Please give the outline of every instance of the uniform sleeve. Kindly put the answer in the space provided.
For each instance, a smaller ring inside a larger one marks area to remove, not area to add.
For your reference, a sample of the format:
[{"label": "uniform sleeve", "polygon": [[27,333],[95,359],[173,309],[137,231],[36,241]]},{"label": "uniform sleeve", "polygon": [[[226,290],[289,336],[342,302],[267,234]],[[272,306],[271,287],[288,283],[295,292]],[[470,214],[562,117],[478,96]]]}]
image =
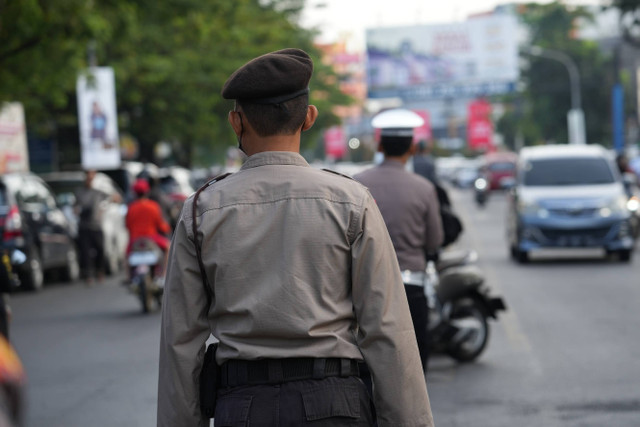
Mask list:
[{"label": "uniform sleeve", "polygon": [[352,245],[352,291],[354,307],[358,322],[358,345],[371,372],[374,386],[374,400],[379,426],[432,426],[433,422],[428,395],[411,317],[394,249],[381,215],[372,198],[369,194],[365,200]]},{"label": "uniform sleeve", "polygon": [[163,301],[160,350],[157,421],[157,427],[185,427],[208,426],[210,422],[201,417],[199,407],[199,376],[204,354],[204,345],[210,334],[206,311],[206,296],[202,282],[194,244],[188,233],[191,226],[191,218],[185,219],[185,208],[176,228],[170,248]]},{"label": "uniform sleeve", "polygon": [[427,194],[429,208],[426,215],[425,220],[426,227],[425,228],[425,245],[424,250],[426,254],[431,254],[436,253],[441,246],[444,240],[444,233],[440,211],[440,206],[435,187],[430,184],[430,189]]}]

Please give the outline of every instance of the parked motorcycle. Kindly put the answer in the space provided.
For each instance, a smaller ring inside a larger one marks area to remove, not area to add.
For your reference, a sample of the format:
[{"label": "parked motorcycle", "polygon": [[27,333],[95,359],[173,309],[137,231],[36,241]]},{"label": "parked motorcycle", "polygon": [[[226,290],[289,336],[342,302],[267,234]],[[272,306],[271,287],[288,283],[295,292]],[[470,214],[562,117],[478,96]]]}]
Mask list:
[{"label": "parked motorcycle", "polygon": [[477,253],[473,251],[447,251],[440,254],[438,261],[429,261],[423,280],[430,307],[429,328],[431,340],[431,352],[436,353],[443,353],[460,362],[469,362],[475,360],[485,350],[490,335],[489,318],[497,319],[498,312],[507,308],[501,297],[491,296],[490,291],[484,283],[484,276],[476,264]]},{"label": "parked motorcycle", "polygon": [[163,279],[161,273],[162,267],[162,263],[164,255],[162,251],[152,239],[144,238],[140,238],[133,242],[128,258],[128,263],[130,271],[131,285],[130,290],[138,296],[142,305],[142,309],[145,314],[151,311],[154,300],[159,309],[161,305],[163,292]]}]

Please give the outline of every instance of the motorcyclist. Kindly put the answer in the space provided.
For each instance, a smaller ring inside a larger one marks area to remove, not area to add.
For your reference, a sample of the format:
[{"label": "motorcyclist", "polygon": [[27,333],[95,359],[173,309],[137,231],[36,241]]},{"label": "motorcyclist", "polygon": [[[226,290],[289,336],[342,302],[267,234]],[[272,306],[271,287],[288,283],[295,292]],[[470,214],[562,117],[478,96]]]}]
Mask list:
[{"label": "motorcyclist", "polygon": [[129,205],[126,217],[126,225],[129,232],[129,243],[127,249],[127,255],[131,250],[132,246],[137,239],[144,238],[150,239],[164,252],[163,261],[157,272],[161,278],[164,274],[164,269],[170,241],[166,236],[170,233],[170,226],[164,219],[162,214],[160,205],[149,198],[150,187],[148,181],[142,178],[137,179],[132,188],[138,198]]}]

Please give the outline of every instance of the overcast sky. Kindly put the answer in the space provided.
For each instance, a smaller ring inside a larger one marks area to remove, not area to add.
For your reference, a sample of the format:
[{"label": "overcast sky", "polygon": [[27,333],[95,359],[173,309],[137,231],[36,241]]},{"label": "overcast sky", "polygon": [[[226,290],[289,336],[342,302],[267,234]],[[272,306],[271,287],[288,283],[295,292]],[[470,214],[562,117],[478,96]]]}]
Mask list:
[{"label": "overcast sky", "polygon": [[[498,4],[510,3],[509,1],[483,0],[308,0],[308,6],[303,15],[302,24],[306,27],[316,27],[323,31],[319,41],[325,43],[335,42],[345,38],[348,42],[348,48],[352,51],[364,50],[365,31],[367,28],[460,22],[465,20],[471,14],[490,11]],[[601,0],[573,0],[566,2],[573,4],[601,4]],[[326,8],[315,8],[319,4],[326,4]],[[538,3],[549,3],[549,0],[539,0]]]}]

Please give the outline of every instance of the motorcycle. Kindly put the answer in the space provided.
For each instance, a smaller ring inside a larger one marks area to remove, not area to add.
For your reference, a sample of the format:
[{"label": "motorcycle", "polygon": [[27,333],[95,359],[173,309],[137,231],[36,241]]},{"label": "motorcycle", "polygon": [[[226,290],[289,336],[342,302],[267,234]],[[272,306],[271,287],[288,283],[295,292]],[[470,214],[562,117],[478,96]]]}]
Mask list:
[{"label": "motorcycle", "polygon": [[148,313],[152,308],[154,299],[159,309],[162,303],[163,287],[163,279],[160,273],[162,266],[162,262],[164,255],[162,251],[152,239],[144,238],[140,238],[133,242],[130,252],[127,259],[130,272],[131,284],[130,288],[131,292],[137,295],[142,305],[142,309],[144,313]]},{"label": "motorcycle", "polygon": [[474,182],[474,197],[476,202],[479,207],[484,207],[487,201],[489,194],[490,189],[489,187],[489,183],[486,178],[482,177],[478,177]]},{"label": "motorcycle", "polygon": [[432,352],[446,354],[460,362],[469,362],[478,358],[488,344],[490,333],[489,318],[497,319],[498,312],[506,309],[506,304],[501,297],[491,296],[489,290],[484,284],[483,274],[475,263],[478,255],[475,251],[447,251],[440,254],[437,261],[432,260],[428,261],[427,268],[422,277],[404,277],[405,283],[416,283],[422,281],[429,303],[429,328]]}]

